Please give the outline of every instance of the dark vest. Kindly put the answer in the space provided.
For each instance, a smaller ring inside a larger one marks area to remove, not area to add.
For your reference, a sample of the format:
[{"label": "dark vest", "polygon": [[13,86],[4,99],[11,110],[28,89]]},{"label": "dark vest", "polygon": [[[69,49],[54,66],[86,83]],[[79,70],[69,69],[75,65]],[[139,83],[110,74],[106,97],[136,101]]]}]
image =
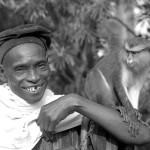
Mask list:
[{"label": "dark vest", "polygon": [[75,150],[75,146],[76,147],[79,145],[80,141],[80,131],[81,127],[80,126],[76,126],[78,127],[75,127],[71,129],[58,133],[54,135],[53,140],[47,141],[43,138],[41,138],[41,139],[33,149],[34,150]]},{"label": "dark vest", "polygon": [[[54,138],[53,140],[47,141],[43,138],[41,138],[41,139],[33,149],[34,150],[77,150],[74,148],[78,147],[81,141],[80,140],[80,136],[81,126],[78,126],[71,129],[55,134]],[[88,150],[133,150],[135,146],[131,145],[127,145],[123,143],[118,141],[118,140],[105,130],[104,129],[92,122],[92,124],[94,124],[94,128],[93,132],[88,139]]]}]

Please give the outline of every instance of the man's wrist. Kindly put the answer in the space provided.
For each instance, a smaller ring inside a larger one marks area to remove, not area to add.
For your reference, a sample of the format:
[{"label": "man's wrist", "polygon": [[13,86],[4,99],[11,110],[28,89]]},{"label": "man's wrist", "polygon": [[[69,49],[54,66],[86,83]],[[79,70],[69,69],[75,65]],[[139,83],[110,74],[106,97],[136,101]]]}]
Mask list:
[{"label": "man's wrist", "polygon": [[81,108],[82,108],[84,104],[85,98],[79,95],[76,95],[75,93],[74,98],[73,109],[72,107],[73,111],[79,112],[80,113],[81,112]]}]

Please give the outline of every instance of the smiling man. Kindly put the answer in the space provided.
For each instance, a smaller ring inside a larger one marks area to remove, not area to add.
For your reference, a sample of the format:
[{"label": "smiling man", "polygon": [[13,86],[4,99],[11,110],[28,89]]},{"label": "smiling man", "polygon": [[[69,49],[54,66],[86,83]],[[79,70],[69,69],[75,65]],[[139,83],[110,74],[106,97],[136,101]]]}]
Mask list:
[{"label": "smiling man", "polygon": [[29,103],[32,104],[41,100],[47,86],[48,81],[50,77],[50,72],[48,64],[46,58],[46,52],[44,49],[44,47],[38,44],[32,43],[24,43],[26,44],[21,44],[14,47],[5,55],[5,58],[2,64],[3,64],[4,72],[6,76],[8,85],[12,90],[15,94],[22,98]]},{"label": "smiling man", "polygon": [[[49,68],[47,56],[47,50],[49,47],[51,42],[50,31],[43,27],[36,25],[29,24],[27,25],[22,25],[5,31],[0,33],[0,79],[5,83],[2,85],[0,85],[0,117],[1,121],[0,126],[0,150],[14,149],[25,150],[31,150],[42,137],[42,132],[45,134],[45,131],[41,131],[39,126],[37,125],[36,121],[38,117],[40,110],[42,106],[55,100],[63,95],[55,95],[51,90],[47,89],[47,87],[51,72]],[[76,113],[71,116],[69,120],[74,119],[77,117],[79,121],[78,124],[81,123],[81,115]]]},{"label": "smiling man", "polygon": [[[25,25],[27,26],[17,27],[16,29],[12,30],[4,31],[6,32],[1,33],[1,41],[2,45],[0,49],[1,49],[1,64],[2,64],[1,68],[3,80],[7,80],[7,84],[15,94],[22,98],[29,103],[32,104],[40,100],[42,97],[44,93],[48,83],[48,81],[50,77],[50,71],[48,65],[48,63],[46,57],[46,51],[50,44],[50,31],[42,27],[29,25]],[[14,36],[12,37],[9,36]],[[47,46],[46,44],[47,41]]]}]

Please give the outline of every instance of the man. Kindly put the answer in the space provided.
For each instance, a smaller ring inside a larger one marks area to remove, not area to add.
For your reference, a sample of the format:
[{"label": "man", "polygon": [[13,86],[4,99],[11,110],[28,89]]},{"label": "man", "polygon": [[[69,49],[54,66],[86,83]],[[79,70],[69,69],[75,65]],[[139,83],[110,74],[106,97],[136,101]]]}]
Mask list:
[{"label": "man", "polygon": [[[41,138],[42,134],[39,127],[36,123],[37,118],[41,107],[46,104],[60,97],[60,95],[54,95],[52,91],[48,90],[47,87],[48,81],[50,77],[50,71],[47,60],[46,53],[47,47],[51,46],[50,45],[50,31],[42,27],[34,25],[23,25],[12,29],[6,30],[0,34],[0,77],[5,83],[0,88],[1,95],[0,96],[0,106],[1,110],[0,117],[2,121],[0,124],[0,150],[5,149],[20,149],[31,150],[39,140]],[[81,115],[76,115],[76,113],[73,117],[77,117],[80,124],[81,120]]]},{"label": "man", "polygon": [[99,105],[76,94],[69,94],[65,96],[55,95],[52,91],[47,89],[47,85],[50,77],[50,70],[48,64],[46,53],[47,49],[50,45],[50,31],[42,27],[35,25],[23,25],[12,29],[7,30],[1,33],[0,34],[0,78],[6,83],[0,86],[0,111],[1,109],[0,117],[1,121],[0,126],[0,150],[14,149],[25,150],[31,150],[38,142],[41,138],[47,131],[53,134],[59,130],[59,125],[68,120],[76,118],[78,120],[77,124],[80,124],[82,115],[84,115],[96,122],[107,130],[119,139],[127,143],[134,144],[141,144],[149,142],[150,140],[149,128],[144,124],[140,122],[141,128],[138,135],[132,138],[128,132],[129,125],[122,120],[117,110]]}]

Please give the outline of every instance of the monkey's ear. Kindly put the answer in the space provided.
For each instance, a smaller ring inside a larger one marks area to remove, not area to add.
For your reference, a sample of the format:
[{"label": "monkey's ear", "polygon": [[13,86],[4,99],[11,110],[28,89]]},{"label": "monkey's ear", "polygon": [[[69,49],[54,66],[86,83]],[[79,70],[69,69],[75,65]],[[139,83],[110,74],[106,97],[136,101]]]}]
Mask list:
[{"label": "monkey's ear", "polygon": [[6,78],[4,70],[3,65],[0,64],[0,80],[5,83],[7,82],[7,78]]}]

